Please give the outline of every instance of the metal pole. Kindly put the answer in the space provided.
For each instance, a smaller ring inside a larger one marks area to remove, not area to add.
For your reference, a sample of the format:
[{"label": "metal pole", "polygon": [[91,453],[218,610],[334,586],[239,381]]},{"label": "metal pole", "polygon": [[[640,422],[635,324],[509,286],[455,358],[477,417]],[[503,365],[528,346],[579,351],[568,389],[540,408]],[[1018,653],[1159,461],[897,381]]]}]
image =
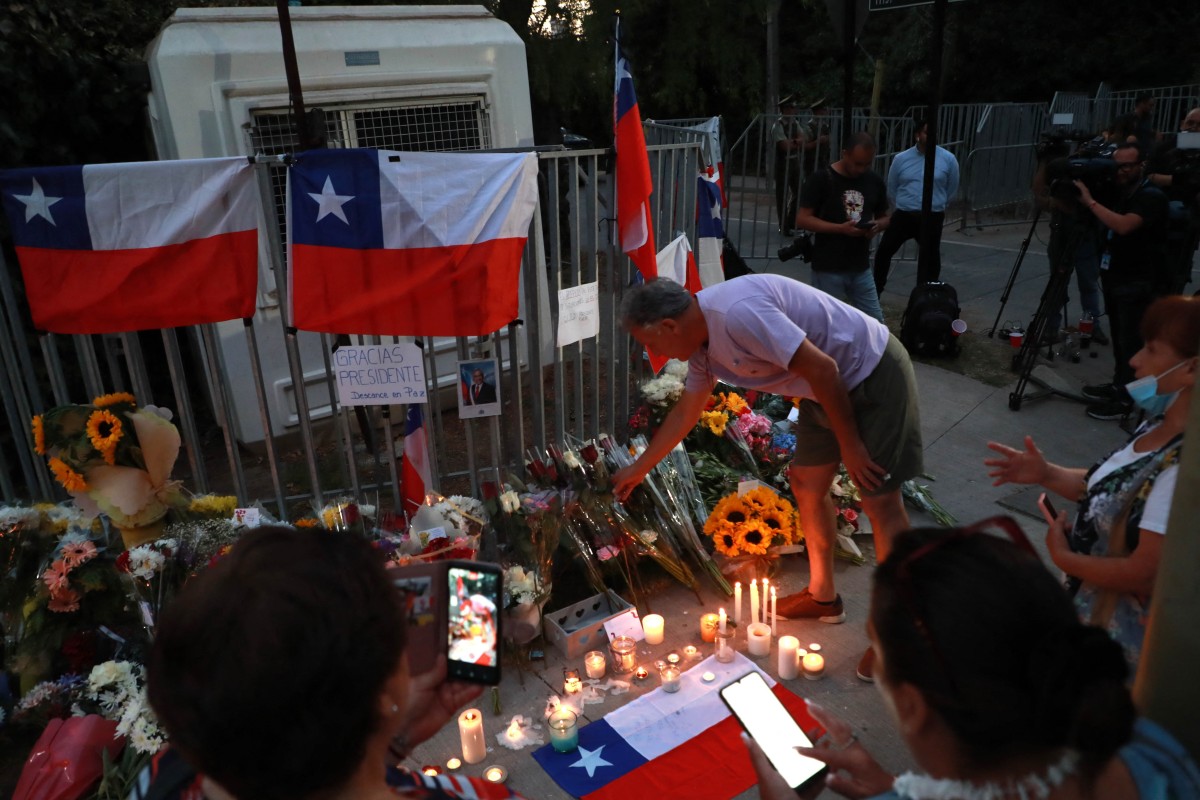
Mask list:
[{"label": "metal pole", "polygon": [[239,456],[229,400],[225,389],[224,374],[219,357],[219,344],[215,335],[213,324],[205,324],[200,326],[214,399],[213,404],[218,424],[222,430],[228,459],[234,484],[234,492],[240,504],[244,504],[246,499],[245,478]]},{"label": "metal pole", "polygon": [[278,468],[278,462],[274,438],[257,345],[257,341],[252,318],[244,318],[243,322],[251,369],[254,379],[254,384],[260,412],[260,418],[264,433],[264,443],[270,472],[278,506],[278,519],[287,519],[287,509],[283,487]]},{"label": "metal pole", "polygon": [[174,329],[167,328],[160,331],[167,356],[168,369],[174,392],[180,426],[192,474],[193,486],[198,493],[203,494],[209,490],[201,444],[192,409],[188,386],[177,336]]},{"label": "metal pole", "polygon": [[935,0],[933,9],[932,40],[930,51],[931,90],[927,121],[927,133],[923,180],[921,236],[918,260],[918,284],[939,279],[940,275],[933,273],[931,265],[936,263],[932,249],[937,238],[935,221],[933,217],[932,205],[938,138],[938,122],[941,100],[941,86],[945,20],[945,13],[948,0]]},{"label": "metal pole", "polygon": [[[843,98],[841,143],[837,147],[843,147],[852,133],[853,73],[853,66],[855,51],[854,47],[856,24],[856,0],[844,0],[843,7]],[[831,157],[833,150],[833,146],[831,142]]]}]

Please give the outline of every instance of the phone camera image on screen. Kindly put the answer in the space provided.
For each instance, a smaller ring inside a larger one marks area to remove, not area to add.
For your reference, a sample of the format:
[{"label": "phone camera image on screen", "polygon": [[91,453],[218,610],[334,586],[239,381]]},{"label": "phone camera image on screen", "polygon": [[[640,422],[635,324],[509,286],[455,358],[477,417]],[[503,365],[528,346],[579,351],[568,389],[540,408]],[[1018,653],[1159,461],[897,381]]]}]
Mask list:
[{"label": "phone camera image on screen", "polygon": [[449,640],[448,659],[451,663],[451,671],[463,677],[482,680],[495,672],[499,661],[498,602],[501,588],[501,576],[499,572],[455,566],[448,570],[448,634]]}]

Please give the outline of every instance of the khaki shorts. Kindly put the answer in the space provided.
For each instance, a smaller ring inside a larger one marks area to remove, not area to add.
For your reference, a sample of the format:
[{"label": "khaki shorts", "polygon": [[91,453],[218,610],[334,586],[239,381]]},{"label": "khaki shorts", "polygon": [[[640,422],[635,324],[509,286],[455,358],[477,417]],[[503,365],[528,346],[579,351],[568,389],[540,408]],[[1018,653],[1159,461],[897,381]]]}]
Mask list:
[{"label": "khaki shorts", "polygon": [[[903,482],[916,477],[923,472],[923,452],[916,381],[908,354],[895,336],[889,336],[889,341],[879,364],[867,378],[850,392],[849,396],[859,433],[872,459],[890,473],[890,477],[875,491],[862,493],[869,495],[881,495],[898,489]],[[804,398],[799,407],[799,417],[794,429],[797,441],[792,463],[801,466],[817,466],[841,462],[840,448],[824,409],[814,401]]]}]

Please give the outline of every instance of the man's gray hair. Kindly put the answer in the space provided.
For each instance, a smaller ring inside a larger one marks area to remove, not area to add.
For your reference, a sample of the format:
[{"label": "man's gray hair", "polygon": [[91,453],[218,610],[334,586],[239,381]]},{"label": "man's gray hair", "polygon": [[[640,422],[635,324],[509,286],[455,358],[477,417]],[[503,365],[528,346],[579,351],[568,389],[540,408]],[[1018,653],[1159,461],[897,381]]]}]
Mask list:
[{"label": "man's gray hair", "polygon": [[666,319],[675,319],[684,313],[692,303],[693,297],[683,286],[667,278],[657,278],[626,290],[621,304],[620,313],[621,321],[628,327],[653,325]]}]

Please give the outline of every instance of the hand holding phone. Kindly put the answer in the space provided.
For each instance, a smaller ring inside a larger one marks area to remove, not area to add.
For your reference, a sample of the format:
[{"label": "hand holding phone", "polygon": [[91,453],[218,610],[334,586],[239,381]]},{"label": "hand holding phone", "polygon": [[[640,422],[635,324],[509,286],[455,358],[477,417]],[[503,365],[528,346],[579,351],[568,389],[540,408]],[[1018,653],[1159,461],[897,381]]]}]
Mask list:
[{"label": "hand holding phone", "polygon": [[821,779],[829,769],[824,763],[796,752],[795,747],[813,747],[811,742],[758,672],[751,672],[720,690],[721,697],[734,715],[763,751],[773,766],[792,788],[798,791]]},{"label": "hand holding phone", "polygon": [[867,230],[873,228],[875,223],[871,220],[860,220],[855,223],[855,227],[860,229]]},{"label": "hand holding phone", "polygon": [[1037,502],[1040,509],[1048,524],[1053,524],[1057,518],[1057,511],[1044,491],[1039,497]]}]

